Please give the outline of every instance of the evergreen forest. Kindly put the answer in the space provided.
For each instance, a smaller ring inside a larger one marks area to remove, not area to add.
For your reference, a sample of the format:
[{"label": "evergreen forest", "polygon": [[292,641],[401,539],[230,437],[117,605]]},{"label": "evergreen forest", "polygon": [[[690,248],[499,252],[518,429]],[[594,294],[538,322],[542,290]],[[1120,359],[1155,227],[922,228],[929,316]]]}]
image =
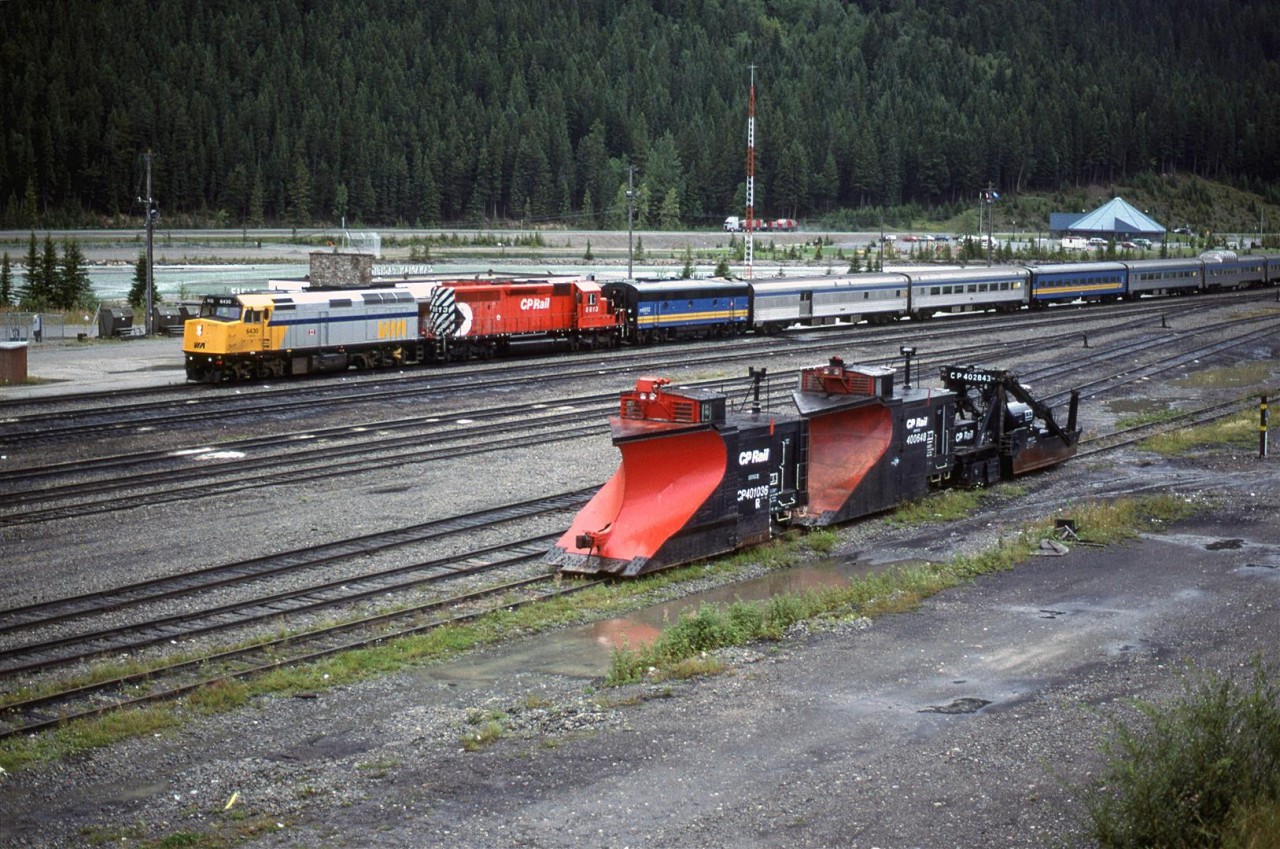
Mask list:
[{"label": "evergreen forest", "polygon": [[1174,171],[1227,182],[1280,200],[1280,5],[1268,0],[977,0],[368,0],[362,3],[321,0],[10,0],[0,16],[0,227],[19,228],[137,223],[143,213],[143,151],[154,152],[154,195],[167,222],[227,226],[351,224],[424,226],[514,222],[527,226],[624,227],[628,177],[632,175],[640,226],[708,227],[744,206],[749,85],[755,69],[756,212],[769,217],[815,218],[842,210],[912,204],[934,208],[970,204],[988,181],[1003,192],[1045,190]]}]

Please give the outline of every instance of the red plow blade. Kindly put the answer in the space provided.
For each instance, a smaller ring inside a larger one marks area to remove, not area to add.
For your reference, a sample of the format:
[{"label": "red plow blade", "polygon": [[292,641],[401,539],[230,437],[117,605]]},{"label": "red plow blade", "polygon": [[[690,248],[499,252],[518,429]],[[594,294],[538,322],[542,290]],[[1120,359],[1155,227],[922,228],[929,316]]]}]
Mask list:
[{"label": "red plow blade", "polygon": [[849,502],[871,470],[877,466],[888,450],[893,436],[893,419],[889,410],[881,406],[869,406],[813,416],[809,422],[810,443],[809,470],[809,501],[807,523],[821,525],[841,521],[849,517]]},{"label": "red plow blade", "polygon": [[[570,573],[637,575],[681,561],[665,557],[667,548],[680,548],[678,536],[684,531],[696,531],[695,517],[708,500],[716,494],[725,475],[727,454],[724,442],[716,431],[709,429],[671,431],[671,425],[645,428],[626,423],[635,430],[652,430],[653,434],[617,443],[623,457],[619,469],[582,510],[552,550],[551,559]],[[732,550],[728,543],[721,551]]]}]

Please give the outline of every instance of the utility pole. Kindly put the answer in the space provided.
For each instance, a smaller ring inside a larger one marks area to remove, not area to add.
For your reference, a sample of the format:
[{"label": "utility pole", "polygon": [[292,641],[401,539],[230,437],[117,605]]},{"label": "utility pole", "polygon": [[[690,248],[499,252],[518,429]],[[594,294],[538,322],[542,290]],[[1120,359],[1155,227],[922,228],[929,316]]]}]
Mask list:
[{"label": "utility pole", "polygon": [[634,196],[633,181],[635,166],[629,164],[628,169],[628,186],[626,195],[627,199],[628,223],[628,279],[634,280],[633,267],[633,248],[632,244],[633,222],[633,200]]},{"label": "utility pole", "polygon": [[987,206],[987,224],[988,228],[987,237],[987,265],[992,266],[993,236],[993,208],[992,206],[999,196],[994,190],[993,184],[989,181],[988,186],[983,196]]},{"label": "utility pole", "polygon": [[744,256],[747,272],[747,278],[751,279],[753,275],[753,247],[754,201],[755,143],[755,114],[754,63],[750,67],[748,135],[747,161],[745,249]]},{"label": "utility pole", "polygon": [[146,312],[144,325],[145,331],[148,336],[152,335],[154,331],[154,321],[153,317],[154,303],[153,248],[154,224],[158,215],[152,195],[152,166],[153,154],[149,151],[143,154],[146,169],[146,198],[142,199],[144,204],[146,219],[146,293],[145,306]]}]

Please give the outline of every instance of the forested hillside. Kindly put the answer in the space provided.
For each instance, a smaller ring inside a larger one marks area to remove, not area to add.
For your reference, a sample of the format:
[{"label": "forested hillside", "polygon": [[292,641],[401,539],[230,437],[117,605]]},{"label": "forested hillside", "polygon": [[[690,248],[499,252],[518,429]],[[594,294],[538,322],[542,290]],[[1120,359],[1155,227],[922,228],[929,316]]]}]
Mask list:
[{"label": "forested hillside", "polygon": [[450,224],[502,220],[610,226],[633,164],[646,222],[705,226],[742,207],[749,65],[757,66],[757,210],[771,216],[809,217],[846,206],[968,203],[989,180],[1006,192],[1116,179],[1146,171],[1180,170],[1273,192],[1280,181],[1280,7],[1270,0],[979,0],[863,0],[372,0],[362,3],[321,0],[172,0],[10,0],[0,11],[0,226],[79,224],[141,213],[142,151],[155,152],[155,195],[169,224],[186,218],[231,226],[276,223]]}]

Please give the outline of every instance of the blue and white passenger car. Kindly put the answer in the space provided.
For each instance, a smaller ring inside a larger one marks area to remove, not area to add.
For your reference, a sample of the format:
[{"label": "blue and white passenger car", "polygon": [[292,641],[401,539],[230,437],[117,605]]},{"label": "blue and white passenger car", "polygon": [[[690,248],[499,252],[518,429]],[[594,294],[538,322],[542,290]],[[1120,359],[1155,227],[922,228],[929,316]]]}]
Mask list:
[{"label": "blue and white passenger car", "polygon": [[1077,300],[1092,301],[1114,300],[1126,295],[1127,267],[1121,262],[1091,262],[1086,263],[1056,263],[1037,266],[1031,270],[1031,306],[1041,306],[1051,303]]}]

